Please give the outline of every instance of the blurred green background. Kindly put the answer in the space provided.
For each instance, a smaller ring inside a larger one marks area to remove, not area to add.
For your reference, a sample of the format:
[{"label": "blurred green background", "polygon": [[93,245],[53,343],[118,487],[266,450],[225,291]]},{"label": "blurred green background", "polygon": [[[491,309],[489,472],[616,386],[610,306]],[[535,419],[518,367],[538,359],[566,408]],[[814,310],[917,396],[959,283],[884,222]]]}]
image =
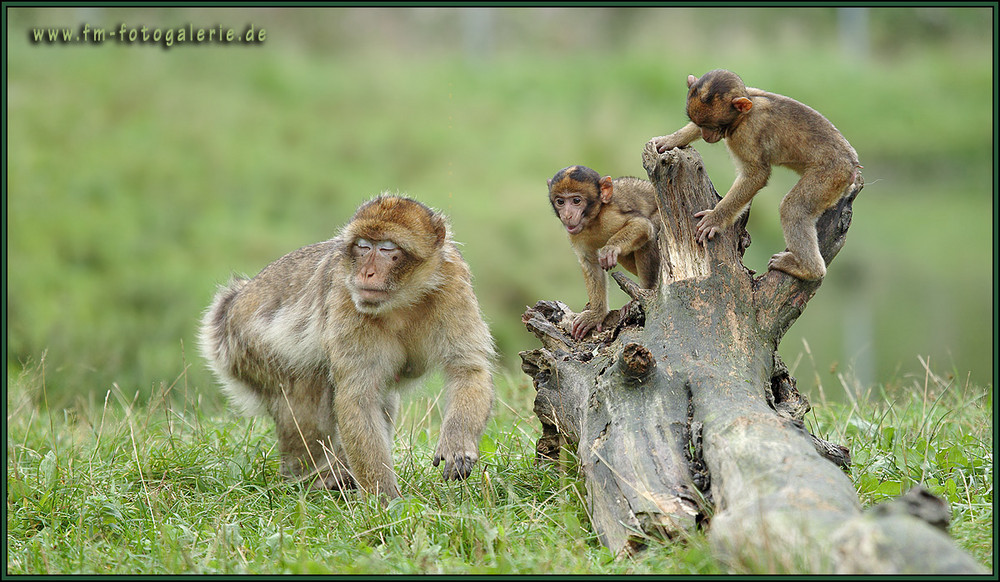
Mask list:
[{"label": "blurred green background", "polygon": [[[719,67],[737,71],[747,84],[792,96],[823,112],[857,148],[866,181],[846,244],[817,294],[782,342],[781,353],[806,392],[834,397],[846,387],[893,384],[923,372],[919,357],[960,383],[993,384],[994,262],[994,12],[989,8],[617,8],[406,8],[214,9],[8,8],[7,15],[7,310],[7,379],[43,359],[48,403],[103,396],[113,382],[130,394],[182,381],[218,398],[196,348],[196,322],[217,286],[234,273],[252,274],[291,249],[331,237],[361,202],[384,190],[404,192],[448,213],[510,377],[530,390],[516,353],[539,345],[520,323],[520,313],[540,299],[560,299],[579,311],[586,301],[581,274],[565,235],[547,203],[545,180],[567,164],[586,164],[605,174],[645,176],[640,155],[646,141],[684,124],[685,77]],[[33,43],[33,28],[117,30],[122,23],[131,28],[216,27],[265,30],[265,40],[255,46]],[[762,272],[771,254],[784,248],[777,218],[778,202],[797,177],[780,168],[754,203],[748,228],[753,238],[745,264]],[[718,191],[725,193],[735,174],[723,144],[696,143]],[[616,290],[613,308],[627,300]]]}]

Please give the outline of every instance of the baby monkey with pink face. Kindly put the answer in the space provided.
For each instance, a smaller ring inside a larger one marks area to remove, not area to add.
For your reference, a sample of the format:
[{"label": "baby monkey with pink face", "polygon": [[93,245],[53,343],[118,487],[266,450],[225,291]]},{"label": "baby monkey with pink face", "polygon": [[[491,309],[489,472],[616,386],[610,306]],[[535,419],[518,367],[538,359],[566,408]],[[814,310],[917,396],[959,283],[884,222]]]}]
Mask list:
[{"label": "baby monkey with pink face", "polygon": [[756,193],[767,184],[773,165],[786,166],[802,176],[780,203],[780,221],[788,250],[772,255],[768,267],[804,280],[817,280],[825,277],[826,265],[818,246],[816,221],[824,211],[836,204],[858,177],[861,166],[854,149],[832,123],[815,110],[791,98],[745,86],[739,76],[727,70],[713,70],[700,77],[688,76],[687,115],[691,121],[677,132],[651,140],[661,154],[675,147],[684,147],[700,137],[710,144],[723,138],[738,168],[737,178],[725,196],[714,208],[696,213],[698,241],[704,244],[719,232],[731,227],[749,206]]},{"label": "baby monkey with pink face", "polygon": [[656,239],[659,226],[659,214],[653,186],[650,182],[632,177],[610,178],[584,166],[570,166],[559,171],[548,182],[549,196],[552,207],[568,232],[570,241],[582,267],[589,302],[587,308],[576,317],[572,329],[572,336],[579,341],[592,330],[602,331],[604,319],[609,312],[605,272],[618,265],[637,275],[643,288],[651,288],[655,285],[659,266],[659,253]]}]

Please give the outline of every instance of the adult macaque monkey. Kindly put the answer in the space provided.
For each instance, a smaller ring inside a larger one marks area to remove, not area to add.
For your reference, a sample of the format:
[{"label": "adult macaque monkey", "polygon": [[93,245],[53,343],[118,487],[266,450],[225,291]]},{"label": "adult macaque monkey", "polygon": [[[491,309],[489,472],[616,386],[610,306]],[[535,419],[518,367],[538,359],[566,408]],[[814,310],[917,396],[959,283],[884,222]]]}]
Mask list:
[{"label": "adult macaque monkey", "polygon": [[584,166],[571,166],[561,170],[548,180],[549,196],[553,208],[567,230],[571,244],[577,255],[582,268],[589,301],[588,306],[574,321],[571,332],[578,341],[593,329],[601,332],[603,320],[609,313],[606,272],[618,264],[639,277],[641,287],[648,289],[654,287],[659,267],[659,253],[656,241],[658,232],[659,214],[653,186],[650,182],[632,177],[610,178]]},{"label": "adult macaque monkey", "polygon": [[450,237],[444,217],[412,199],[384,194],[362,205],[336,238],[301,248],[273,262],[252,279],[237,278],[219,290],[201,323],[201,348],[232,402],[247,412],[266,413],[275,421],[284,475],[320,488],[345,489],[358,485],[365,491],[391,498],[400,496],[391,453],[400,388],[423,375],[430,365],[443,367],[449,402],[432,464],[443,463],[444,479],[467,478],[478,458],[478,445],[493,403],[492,365],[494,347],[471,284],[469,269]]},{"label": "adult macaque monkey", "polygon": [[745,86],[740,77],[728,70],[713,70],[698,78],[688,76],[687,114],[691,122],[671,135],[652,138],[660,154],[674,147],[683,147],[700,137],[710,144],[724,138],[738,169],[738,175],[730,190],[714,208],[696,213],[698,241],[704,243],[717,233],[732,226],[749,205],[753,197],[767,182],[773,165],[786,166],[801,175],[800,181],[786,194],[780,205],[780,220],[787,249],[772,256],[767,268],[782,271],[803,280],[817,280],[825,277],[826,269],[817,241],[816,221],[824,211],[835,204],[855,180],[861,167],[855,150],[835,127],[817,111],[791,98]]}]

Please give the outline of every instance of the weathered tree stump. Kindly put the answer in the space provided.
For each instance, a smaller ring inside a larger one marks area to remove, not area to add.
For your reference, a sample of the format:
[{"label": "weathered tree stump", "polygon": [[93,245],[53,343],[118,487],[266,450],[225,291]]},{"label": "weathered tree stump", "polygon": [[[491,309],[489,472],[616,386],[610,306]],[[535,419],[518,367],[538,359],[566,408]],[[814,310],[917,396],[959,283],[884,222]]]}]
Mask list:
[{"label": "weathered tree stump", "polygon": [[[675,149],[661,155],[648,143],[642,161],[656,189],[661,221],[659,236],[662,269],[656,289],[642,290],[620,272],[612,276],[633,300],[617,312],[617,324],[577,342],[568,334],[574,313],[561,302],[542,301],[523,315],[524,324],[542,341],[543,348],[521,353],[523,370],[532,377],[537,391],[535,410],[544,431],[536,446],[539,460],[556,458],[562,445],[574,445],[587,491],[587,510],[601,542],[620,555],[637,551],[653,539],[679,539],[707,522],[710,542],[722,562],[740,570],[813,573],[937,573],[982,572],[981,566],[951,543],[946,534],[918,518],[936,498],[917,489],[899,511],[862,511],[856,491],[842,469],[851,463],[847,449],[809,435],[802,420],[809,406],[775,352],[780,341],[822,282],[804,282],[774,270],[757,277],[741,263],[749,241],[744,220],[703,246],[695,242],[695,212],[713,207],[719,199],[694,148]],[[852,203],[864,185],[860,176],[841,201],[822,216],[818,223],[821,252],[828,265],[842,247],[852,216]]]}]

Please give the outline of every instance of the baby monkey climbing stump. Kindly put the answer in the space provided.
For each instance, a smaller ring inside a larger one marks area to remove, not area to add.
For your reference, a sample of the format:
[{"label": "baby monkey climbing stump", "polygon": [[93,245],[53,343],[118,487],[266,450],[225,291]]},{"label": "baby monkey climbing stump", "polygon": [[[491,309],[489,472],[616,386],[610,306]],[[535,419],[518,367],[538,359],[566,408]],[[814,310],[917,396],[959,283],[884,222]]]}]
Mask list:
[{"label": "baby monkey climbing stump", "polygon": [[[703,526],[719,560],[736,570],[813,573],[981,573],[983,568],[952,543],[940,524],[947,523],[947,506],[918,487],[899,499],[864,512],[845,469],[851,462],[847,449],[810,435],[802,420],[809,406],[776,353],[778,344],[823,281],[803,281],[773,269],[758,277],[741,263],[748,242],[745,217],[704,246],[697,244],[694,215],[720,200],[695,149],[673,149],[660,155],[651,141],[643,151],[643,165],[655,186],[659,215],[660,275],[655,289],[642,289],[620,272],[612,277],[633,300],[619,310],[617,324],[577,341],[570,334],[574,313],[558,301],[541,301],[522,318],[544,347],[521,353],[522,368],[533,380],[537,393],[534,408],[544,431],[536,446],[539,460],[558,458],[560,446],[574,446],[587,491],[587,512],[602,543],[620,555],[636,552],[653,539],[677,540]],[[821,254],[828,265],[841,249],[851,222],[853,202],[864,185],[859,174],[840,201],[822,215],[817,224]]]}]

